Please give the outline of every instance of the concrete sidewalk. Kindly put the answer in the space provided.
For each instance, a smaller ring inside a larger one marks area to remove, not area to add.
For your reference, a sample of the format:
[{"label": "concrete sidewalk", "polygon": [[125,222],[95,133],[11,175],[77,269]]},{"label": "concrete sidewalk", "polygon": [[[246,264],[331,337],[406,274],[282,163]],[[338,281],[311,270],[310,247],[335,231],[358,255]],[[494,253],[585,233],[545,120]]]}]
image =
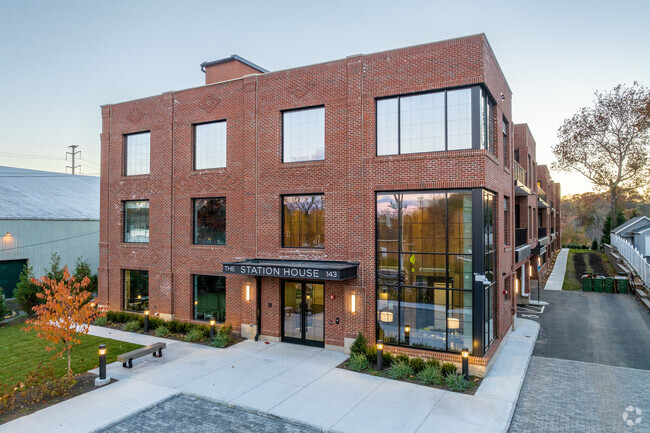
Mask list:
[{"label": "concrete sidewalk", "polygon": [[559,253],[556,259],[554,267],[544,287],[544,290],[562,290],[564,278],[566,271],[569,249],[563,248]]},{"label": "concrete sidewalk", "polygon": [[[474,396],[456,393],[362,374],[335,368],[348,357],[340,352],[282,343],[269,343],[247,340],[227,349],[219,349],[167,339],[163,358],[146,357],[135,360],[133,369],[125,369],[118,362],[108,365],[108,375],[120,381],[0,426],[0,432],[86,432],[110,425],[179,393],[193,394],[235,407],[240,407],[301,422],[325,431],[346,432],[454,432],[458,431],[507,432],[540,326],[532,321],[517,319],[517,330],[510,333],[494,365]],[[90,334],[142,344],[148,344],[162,339],[92,326]]]}]

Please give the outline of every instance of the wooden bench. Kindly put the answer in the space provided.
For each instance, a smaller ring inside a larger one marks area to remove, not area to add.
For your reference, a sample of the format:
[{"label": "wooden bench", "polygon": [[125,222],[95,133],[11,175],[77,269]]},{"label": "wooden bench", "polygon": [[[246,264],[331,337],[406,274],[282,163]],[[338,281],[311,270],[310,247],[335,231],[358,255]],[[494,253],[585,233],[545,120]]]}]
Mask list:
[{"label": "wooden bench", "polygon": [[162,357],[162,349],[166,349],[166,343],[158,342],[145,347],[140,348],[117,356],[117,360],[123,363],[123,368],[133,368],[132,360],[142,357],[151,353],[157,358]]}]

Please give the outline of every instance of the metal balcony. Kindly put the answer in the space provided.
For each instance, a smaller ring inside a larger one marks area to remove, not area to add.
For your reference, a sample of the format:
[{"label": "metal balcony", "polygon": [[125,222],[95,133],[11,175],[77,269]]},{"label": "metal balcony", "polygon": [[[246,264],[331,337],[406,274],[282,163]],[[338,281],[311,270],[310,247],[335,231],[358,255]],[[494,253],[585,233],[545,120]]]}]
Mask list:
[{"label": "metal balcony", "polygon": [[528,229],[526,228],[516,228],[515,231],[515,247],[517,248],[521,246],[526,245],[528,241]]},{"label": "metal balcony", "polygon": [[529,188],[527,187],[526,182],[527,174],[525,169],[516,161],[514,161],[514,173],[515,195],[518,196],[528,196],[531,192]]}]

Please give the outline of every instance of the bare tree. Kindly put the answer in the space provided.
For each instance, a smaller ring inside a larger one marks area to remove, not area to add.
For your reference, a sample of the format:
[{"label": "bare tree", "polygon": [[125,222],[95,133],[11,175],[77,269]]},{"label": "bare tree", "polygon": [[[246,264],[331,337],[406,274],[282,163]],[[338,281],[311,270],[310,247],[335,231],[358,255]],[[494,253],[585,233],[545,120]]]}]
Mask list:
[{"label": "bare tree", "polygon": [[650,173],[648,148],[650,144],[650,90],[635,81],[631,88],[620,84],[609,92],[595,92],[594,107],[582,107],[575,115],[565,121],[558,131],[559,142],[552,150],[558,161],[552,167],[562,171],[577,171],[590,180],[597,191],[606,191],[609,196],[612,221],[616,220],[617,201],[624,192],[647,186]]}]

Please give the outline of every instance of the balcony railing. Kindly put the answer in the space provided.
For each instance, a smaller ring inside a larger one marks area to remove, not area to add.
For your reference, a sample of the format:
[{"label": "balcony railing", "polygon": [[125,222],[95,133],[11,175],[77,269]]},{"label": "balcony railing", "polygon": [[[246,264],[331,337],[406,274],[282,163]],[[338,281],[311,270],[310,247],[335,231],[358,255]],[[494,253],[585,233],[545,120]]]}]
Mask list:
[{"label": "balcony railing", "polygon": [[546,237],[547,237],[547,227],[538,227],[538,238],[540,239]]},{"label": "balcony railing", "polygon": [[546,201],[546,198],[547,196],[544,190],[538,185],[537,184],[536,192],[537,190],[537,195],[541,200]]},{"label": "balcony railing", "polygon": [[515,231],[515,244],[516,248],[527,244],[528,240],[528,229],[526,228],[516,228]]},{"label": "balcony railing", "polygon": [[523,185],[526,185],[526,180],[527,176],[526,171],[517,161],[514,161],[514,179]]}]

